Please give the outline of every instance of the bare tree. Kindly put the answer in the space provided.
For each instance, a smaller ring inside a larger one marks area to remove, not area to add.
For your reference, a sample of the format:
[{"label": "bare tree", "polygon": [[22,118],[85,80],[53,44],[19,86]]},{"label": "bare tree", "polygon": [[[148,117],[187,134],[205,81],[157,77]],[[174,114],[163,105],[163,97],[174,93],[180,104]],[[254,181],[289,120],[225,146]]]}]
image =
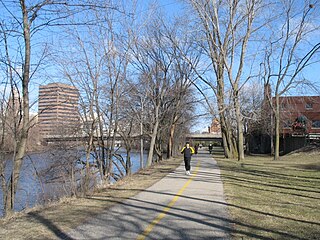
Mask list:
[{"label": "bare tree", "polygon": [[[85,1],[70,2],[52,1],[45,0],[32,2],[22,0],[18,1],[1,1],[0,3],[2,10],[1,22],[2,36],[7,40],[3,46],[6,58],[1,64],[5,64],[9,71],[9,78],[11,78],[11,89],[16,88],[20,93],[21,99],[19,109],[19,125],[14,136],[13,167],[10,177],[10,181],[6,189],[7,193],[4,202],[6,215],[10,215],[13,211],[14,207],[14,201],[20,174],[21,166],[26,152],[28,133],[31,126],[30,121],[29,112],[30,104],[29,100],[30,96],[30,84],[31,80],[44,62],[47,56],[47,51],[46,47],[42,47],[35,37],[45,29],[52,27],[57,27],[68,24],[67,19],[75,16],[79,16],[88,10],[95,8],[111,8],[110,5],[97,2],[89,4]],[[32,43],[38,44],[38,48],[32,49]],[[93,23],[90,18],[85,24]],[[78,25],[84,24],[78,21]],[[13,57],[9,54],[17,54]]]},{"label": "bare tree", "polygon": [[224,60],[228,51],[228,37],[227,33],[231,34],[226,31],[226,37],[220,36],[218,31],[219,26],[217,9],[220,5],[215,4],[208,1],[189,1],[190,4],[195,11],[200,20],[200,26],[202,26],[204,37],[204,44],[200,46],[203,48],[205,53],[211,61],[210,65],[208,67],[204,67],[205,70],[212,65],[216,78],[216,84],[205,77],[204,70],[198,70],[197,73],[200,79],[214,91],[217,99],[220,123],[222,132],[223,144],[226,157],[231,158],[235,156],[235,147],[232,140],[232,131],[226,117],[226,113],[227,109],[225,99],[225,67]]},{"label": "bare tree", "polygon": [[158,133],[161,116],[161,107],[164,102],[164,98],[169,87],[169,82],[170,80],[168,74],[169,69],[173,61],[173,58],[165,53],[163,49],[165,45],[164,39],[159,32],[161,26],[160,22],[154,21],[153,26],[149,26],[147,33],[148,35],[136,42],[135,48],[132,48],[134,56],[136,60],[136,66],[141,72],[140,79],[142,82],[141,86],[145,86],[145,91],[150,102],[151,109],[150,134],[151,139],[149,153],[147,161],[147,167],[152,164],[156,140]]},{"label": "bare tree", "polygon": [[[173,148],[176,144],[174,142],[177,126],[184,124],[190,126],[193,122],[195,114],[192,114],[198,103],[194,93],[195,89],[194,86],[197,76],[194,70],[197,66],[199,62],[199,57],[200,53],[194,49],[193,42],[188,39],[189,35],[183,30],[184,26],[178,18],[172,25],[174,26],[167,27],[163,33],[171,44],[170,53],[174,58],[174,62],[172,66],[173,72],[172,86],[170,90],[167,107],[168,107],[167,114],[170,118],[166,121],[169,122],[168,128],[167,155],[168,158],[173,156]],[[187,56],[188,61],[184,60]],[[182,51],[184,55],[180,55]]]},{"label": "bare tree", "polygon": [[[119,176],[115,176],[113,169],[119,165],[114,161],[121,160],[116,152],[115,144],[119,128],[119,120],[121,104],[121,99],[126,90],[124,83],[127,76],[127,67],[129,63],[128,50],[128,46],[130,43],[130,36],[126,35],[126,31],[121,31],[127,17],[132,15],[126,15],[125,10],[119,11],[123,6],[119,5],[117,13],[111,9],[104,11],[98,9],[95,13],[98,25],[89,25],[85,27],[80,31],[76,29],[70,29],[67,31],[70,37],[76,41],[75,49],[71,49],[70,53],[72,61],[66,59],[62,65],[64,69],[65,75],[71,81],[81,90],[82,100],[82,114],[86,123],[91,122],[90,131],[91,141],[86,143],[88,147],[86,152],[97,151],[101,180],[106,180],[113,181],[112,178],[119,178]],[[122,21],[116,21],[113,19],[122,19]],[[82,34],[83,31],[89,34]],[[99,142],[96,144],[95,138]]]},{"label": "bare tree", "polygon": [[[8,50],[9,46],[8,35],[13,33],[13,29],[8,29],[7,25],[2,24],[3,35],[5,42],[6,62],[4,62],[7,66],[9,70],[8,76],[10,80],[11,89],[13,93],[17,86],[21,84],[21,101],[19,105],[14,101],[15,97],[13,94],[13,109],[18,108],[19,116],[19,120],[14,122],[13,162],[13,166],[10,178],[10,181],[7,186],[3,189],[6,192],[4,200],[4,209],[5,215],[11,215],[14,208],[14,201],[21,169],[22,163],[26,150],[29,127],[29,90],[31,59],[31,43],[32,25],[41,6],[37,9],[33,9],[29,10],[26,5],[25,1],[21,1],[16,7],[20,7],[20,12],[22,13],[22,17],[18,23],[20,24],[19,33],[23,38],[22,67],[21,75],[18,71],[15,71],[16,67],[12,64],[11,57]],[[0,3],[5,7],[7,7],[4,2]],[[19,80],[15,80],[15,74]],[[16,17],[15,20],[19,20]]]},{"label": "bare tree", "polygon": [[311,64],[315,63],[314,55],[319,53],[320,43],[317,37],[313,37],[314,33],[319,31],[319,24],[315,18],[319,12],[317,9],[318,0],[314,4],[307,1],[303,3],[292,0],[288,1],[279,1],[274,10],[279,11],[279,18],[275,18],[275,23],[278,27],[275,29],[269,29],[270,33],[270,39],[267,46],[264,64],[264,85],[274,87],[274,101],[270,92],[268,100],[272,110],[275,125],[274,130],[275,137],[274,152],[274,159],[279,160],[280,130],[280,97],[290,92],[291,90],[303,85],[313,85],[312,82],[304,77],[303,73]]},{"label": "bare tree", "polygon": [[243,125],[244,123],[244,135],[246,138],[246,153],[250,153],[250,141],[252,141],[252,137],[256,134],[263,135],[267,134],[266,130],[270,124],[269,120],[267,126],[266,122],[268,119],[266,115],[263,98],[263,87],[260,81],[256,80],[245,85],[240,93],[241,111],[244,118]]},{"label": "bare tree", "polygon": [[[250,78],[250,74],[244,79],[244,69],[247,53],[249,41],[252,34],[258,30],[260,26],[253,27],[256,16],[263,6],[260,0],[241,1],[237,0],[223,1],[210,1],[204,0],[202,1],[188,1],[195,11],[202,27],[200,32],[204,37],[204,41],[199,41],[202,43],[203,51],[211,62],[211,66],[216,78],[215,83],[207,79],[202,75],[199,76],[201,80],[207,84],[215,93],[217,101],[224,147],[226,156],[232,158],[238,155],[238,160],[244,159],[243,117],[241,113],[240,92],[243,85]],[[234,107],[226,106],[226,85],[230,87],[231,102]],[[232,124],[227,116],[231,116],[234,110],[236,125],[236,130],[232,131]],[[235,131],[237,141],[234,145],[233,137]],[[228,82],[224,79],[227,78]]]}]

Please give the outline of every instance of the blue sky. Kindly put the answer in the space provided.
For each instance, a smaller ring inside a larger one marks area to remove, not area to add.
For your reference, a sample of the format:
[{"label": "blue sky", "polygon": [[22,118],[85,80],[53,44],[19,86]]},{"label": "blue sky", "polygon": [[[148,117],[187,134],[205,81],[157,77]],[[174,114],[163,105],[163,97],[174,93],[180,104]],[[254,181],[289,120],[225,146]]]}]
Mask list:
[{"label": "blue sky", "polygon": [[[158,6],[163,12],[167,13],[171,17],[177,15],[183,11],[183,5],[182,1],[176,0],[162,0],[158,2]],[[43,77],[39,75],[34,79],[39,79],[32,82],[31,88],[32,100],[36,101],[38,94],[38,87],[40,83],[45,82],[49,82],[57,79],[51,79],[49,75],[49,77]],[[309,68],[304,72],[304,76],[315,81],[319,83],[319,70],[319,63],[317,63]],[[38,34],[37,37],[37,41],[41,42],[44,38],[52,42],[56,36],[48,36],[48,30]],[[151,0],[147,0],[143,1],[140,1],[142,10],[141,14],[144,14],[144,11],[147,11],[147,6],[155,2]],[[47,69],[42,69],[41,74],[45,72],[49,72],[53,75],[55,75],[56,68],[48,63],[45,67]],[[40,49],[38,43],[34,41],[33,46],[33,50]],[[292,91],[292,95],[299,95],[300,93],[299,89]],[[0,9],[0,13],[3,18],[4,9],[1,5]],[[309,93],[305,91],[302,93],[306,94]],[[36,104],[33,110],[36,111]],[[320,38],[320,34],[317,36]],[[317,58],[319,61],[319,56]],[[315,93],[311,93],[312,95]],[[319,17],[318,20],[320,21]],[[306,89],[301,89],[304,90]]]}]

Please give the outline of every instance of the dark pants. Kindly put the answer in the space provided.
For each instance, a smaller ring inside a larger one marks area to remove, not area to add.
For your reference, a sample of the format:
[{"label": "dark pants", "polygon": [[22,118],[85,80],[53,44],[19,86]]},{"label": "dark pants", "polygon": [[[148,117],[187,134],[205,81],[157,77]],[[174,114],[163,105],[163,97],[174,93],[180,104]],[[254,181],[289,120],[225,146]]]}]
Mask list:
[{"label": "dark pants", "polygon": [[186,171],[190,171],[191,167],[190,165],[191,159],[191,157],[189,158],[186,157],[184,158],[185,166]]}]

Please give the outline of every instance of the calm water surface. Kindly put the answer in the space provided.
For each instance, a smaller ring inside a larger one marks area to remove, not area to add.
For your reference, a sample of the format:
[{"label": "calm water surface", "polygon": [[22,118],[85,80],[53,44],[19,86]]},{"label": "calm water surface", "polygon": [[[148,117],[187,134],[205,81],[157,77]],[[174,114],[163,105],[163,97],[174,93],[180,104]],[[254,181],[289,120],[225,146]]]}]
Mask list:
[{"label": "calm water surface", "polygon": [[[79,179],[82,167],[82,166],[77,159],[85,160],[85,156],[83,151],[78,151],[58,152],[54,152],[36,153],[27,155],[24,159],[17,191],[15,205],[15,211],[20,211],[26,208],[32,207],[39,204],[56,200],[61,197],[70,195],[71,184],[70,183],[70,178],[71,174],[65,174],[72,168],[77,169],[78,175],[74,178]],[[140,152],[131,152],[132,172],[134,173],[140,169]],[[3,216],[3,193],[1,188],[0,191],[0,216]],[[7,178],[9,175],[10,169],[12,169],[12,162],[9,160],[6,166]],[[120,149],[119,153],[125,158],[125,151]],[[146,152],[144,155],[144,162],[147,158]],[[115,167],[114,172],[119,172]],[[97,169],[91,169],[96,172]]]}]

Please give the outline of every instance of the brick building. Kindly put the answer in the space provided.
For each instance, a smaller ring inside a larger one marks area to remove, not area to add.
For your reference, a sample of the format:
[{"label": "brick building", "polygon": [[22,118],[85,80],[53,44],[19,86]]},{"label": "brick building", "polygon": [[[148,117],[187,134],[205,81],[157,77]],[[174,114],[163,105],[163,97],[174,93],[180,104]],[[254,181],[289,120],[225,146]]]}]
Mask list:
[{"label": "brick building", "polygon": [[[302,147],[313,141],[319,141],[320,137],[320,96],[286,96],[279,98],[280,108],[280,152],[284,154]],[[274,125],[273,112],[268,102],[270,98],[274,104],[276,98],[271,96],[271,90],[270,85],[266,85],[264,91],[264,99],[262,106],[261,117],[260,121],[250,121],[248,127],[249,129],[247,137],[248,148],[251,153],[271,153],[271,138],[274,137]]]},{"label": "brick building", "polygon": [[288,97],[280,97],[280,109],[281,129],[280,133],[284,135],[301,135],[305,134],[312,135],[320,135],[320,96],[296,96],[292,97],[290,96]]},{"label": "brick building", "polygon": [[72,86],[66,84],[60,83],[50,83],[52,84],[44,85],[39,87],[38,119],[40,128],[40,132],[41,136],[51,135],[55,135],[70,134],[79,126],[79,113],[78,108],[79,94],[78,89]]},{"label": "brick building", "polygon": [[210,133],[217,134],[221,134],[221,128],[220,123],[218,118],[214,118],[212,122],[210,127],[208,128],[208,132]]}]

